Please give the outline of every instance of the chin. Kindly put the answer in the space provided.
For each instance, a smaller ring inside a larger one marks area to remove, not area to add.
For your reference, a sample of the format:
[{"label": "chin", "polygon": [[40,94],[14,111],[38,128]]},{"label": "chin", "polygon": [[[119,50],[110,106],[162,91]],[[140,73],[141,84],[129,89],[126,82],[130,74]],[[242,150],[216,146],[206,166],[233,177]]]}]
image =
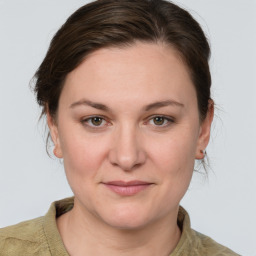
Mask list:
[{"label": "chin", "polygon": [[148,224],[145,220],[137,219],[132,218],[127,216],[126,218],[119,218],[113,219],[115,218],[109,219],[105,222],[110,226],[116,229],[123,230],[130,230],[130,231],[134,230],[138,230],[143,228]]},{"label": "chin", "polygon": [[102,217],[105,223],[114,228],[122,230],[133,230],[140,229],[146,226],[151,222],[154,220],[150,217],[144,208],[143,211],[140,211],[139,207],[121,207],[118,209],[113,209],[106,213]]}]

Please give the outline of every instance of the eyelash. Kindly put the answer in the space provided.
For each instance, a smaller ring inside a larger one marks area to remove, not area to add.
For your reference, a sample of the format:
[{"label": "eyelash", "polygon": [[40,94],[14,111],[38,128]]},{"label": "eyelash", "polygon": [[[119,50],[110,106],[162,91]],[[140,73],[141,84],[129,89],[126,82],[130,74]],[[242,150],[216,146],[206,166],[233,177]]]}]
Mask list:
[{"label": "eyelash", "polygon": [[[81,122],[83,125],[91,129],[98,130],[104,127],[104,125],[96,126],[92,124],[93,125],[89,125],[88,122],[91,122],[93,118],[98,118],[108,123],[108,121],[106,121],[106,118],[102,116],[91,116],[91,117],[84,119]],[[157,128],[164,128],[169,126],[173,123],[175,122],[173,118],[161,115],[153,115],[155,116],[151,116],[146,123],[154,119],[155,118],[163,118],[165,122],[165,124],[163,125],[153,125]]]}]

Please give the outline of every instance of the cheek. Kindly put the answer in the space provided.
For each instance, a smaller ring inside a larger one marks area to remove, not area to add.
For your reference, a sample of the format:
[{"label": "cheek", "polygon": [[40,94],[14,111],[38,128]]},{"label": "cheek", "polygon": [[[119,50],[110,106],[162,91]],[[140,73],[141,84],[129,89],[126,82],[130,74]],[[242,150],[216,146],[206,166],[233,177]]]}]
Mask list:
[{"label": "cheek", "polygon": [[171,170],[168,172],[185,172],[193,169],[194,162],[196,150],[197,140],[197,135],[196,137],[197,132],[191,131],[191,129],[183,129],[179,127],[168,135],[161,138],[158,137],[158,141],[153,138],[148,142],[152,145],[146,145],[150,150],[149,154],[153,159],[153,161],[159,165],[164,167],[164,169]]},{"label": "cheek", "polygon": [[65,170],[69,178],[76,177],[79,179],[85,179],[89,177],[94,177],[101,164],[105,157],[106,151],[104,145],[104,141],[97,138],[93,136],[87,136],[83,133],[76,133],[75,135],[69,134],[64,130],[60,137],[62,138],[61,143],[61,147],[63,155],[64,163]]},{"label": "cheek", "polygon": [[101,176],[100,170],[105,157],[105,151],[101,141],[99,141],[94,138],[75,136],[70,137],[65,135],[65,140],[62,141],[63,156],[65,173],[66,173],[67,180],[74,194],[79,198],[83,198],[87,203],[87,207],[90,207],[90,203],[87,202],[93,202],[94,194],[92,191],[95,191],[95,187],[100,182]]},{"label": "cheek", "polygon": [[161,185],[162,183],[165,199],[166,201],[178,203],[184,195],[190,183],[194,168],[194,162],[196,147],[196,133],[188,129],[179,129],[180,132],[176,132],[167,136],[157,143],[152,140],[152,145],[147,147],[152,149],[149,153],[153,162],[156,167],[156,171],[160,179]]}]

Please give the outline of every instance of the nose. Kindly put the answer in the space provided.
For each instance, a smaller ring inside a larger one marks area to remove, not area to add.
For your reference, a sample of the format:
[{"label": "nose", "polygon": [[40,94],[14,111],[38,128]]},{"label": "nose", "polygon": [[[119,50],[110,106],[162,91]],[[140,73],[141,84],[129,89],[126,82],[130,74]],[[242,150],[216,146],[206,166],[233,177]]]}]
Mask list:
[{"label": "nose", "polygon": [[136,129],[128,126],[119,129],[118,131],[115,131],[111,145],[111,149],[109,152],[109,159],[112,164],[120,168],[125,171],[131,171],[145,163],[146,159],[146,153],[143,147],[141,142],[140,144],[140,136],[139,131],[136,131]]}]

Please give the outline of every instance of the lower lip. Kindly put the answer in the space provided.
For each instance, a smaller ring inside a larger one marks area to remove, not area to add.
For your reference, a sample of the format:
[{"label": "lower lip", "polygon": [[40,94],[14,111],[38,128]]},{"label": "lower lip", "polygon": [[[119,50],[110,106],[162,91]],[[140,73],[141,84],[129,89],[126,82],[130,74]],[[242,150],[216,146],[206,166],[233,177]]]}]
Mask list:
[{"label": "lower lip", "polygon": [[107,187],[114,192],[120,195],[125,196],[131,196],[136,194],[148,188],[151,184],[134,185],[128,186],[120,186],[108,184],[103,184]]}]

